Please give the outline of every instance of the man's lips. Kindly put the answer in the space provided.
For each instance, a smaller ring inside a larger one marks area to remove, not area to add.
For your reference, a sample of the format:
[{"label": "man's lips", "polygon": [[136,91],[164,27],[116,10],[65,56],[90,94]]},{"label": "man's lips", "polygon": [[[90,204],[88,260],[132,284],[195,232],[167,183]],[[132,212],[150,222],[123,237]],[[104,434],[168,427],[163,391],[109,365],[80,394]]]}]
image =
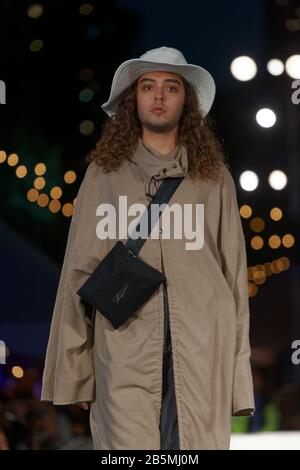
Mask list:
[{"label": "man's lips", "polygon": [[152,109],[151,107],[151,112],[157,112],[155,113],[161,112],[159,113],[166,112],[164,111],[166,110],[161,107],[153,107]]}]

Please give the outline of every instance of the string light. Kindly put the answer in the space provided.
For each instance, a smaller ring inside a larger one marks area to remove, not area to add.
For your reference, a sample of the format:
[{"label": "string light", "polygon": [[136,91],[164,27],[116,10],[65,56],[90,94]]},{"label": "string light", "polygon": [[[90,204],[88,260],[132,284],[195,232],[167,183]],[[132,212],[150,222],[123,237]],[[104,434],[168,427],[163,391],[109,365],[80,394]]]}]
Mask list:
[{"label": "string light", "polygon": [[282,217],[283,214],[281,209],[277,207],[275,207],[271,209],[270,214],[271,219],[275,221],[279,221]]},{"label": "string light", "polygon": [[264,230],[265,226],[265,223],[262,218],[258,217],[256,217],[252,219],[250,223],[250,228],[251,226],[252,231],[256,232],[260,232]]},{"label": "string light", "polygon": [[44,188],[46,184],[46,182],[44,178],[42,177],[37,177],[36,179],[35,177],[34,183],[34,187],[39,190]]},{"label": "string light", "polygon": [[256,250],[258,250],[262,248],[264,244],[262,237],[258,236],[256,236],[252,238],[250,243],[252,248]]},{"label": "string light", "polygon": [[28,171],[27,170],[26,166],[22,165],[21,165],[16,168],[16,176],[19,178],[24,178],[27,174]]},{"label": "string light", "polygon": [[252,208],[248,205],[244,205],[240,207],[240,213],[241,217],[246,218],[247,218],[251,217],[252,213]]},{"label": "string light", "polygon": [[63,205],[62,210],[63,216],[64,214],[67,218],[68,217],[72,216],[73,212],[73,208],[74,209],[72,204],[71,203],[67,203]]},{"label": "string light", "polygon": [[79,99],[80,101],[85,103],[89,102],[93,99],[94,93],[94,91],[86,88],[86,89],[81,90],[81,92],[79,94]]},{"label": "string light", "polygon": [[86,136],[87,136],[93,133],[95,127],[92,121],[88,120],[85,120],[81,122],[79,126],[80,133]]},{"label": "string light", "polygon": [[263,284],[266,280],[266,277],[264,272],[259,270],[255,272],[257,273],[256,274],[254,280],[255,284],[259,285]]},{"label": "string light", "polygon": [[55,186],[50,190],[50,194],[53,199],[60,199],[60,198],[62,195],[62,190],[59,186]]},{"label": "string light", "polygon": [[71,183],[75,182],[75,181],[77,177],[76,178],[76,173],[74,171],[70,170],[71,171],[67,171],[64,175],[64,180],[67,184],[71,184]]},{"label": "string light", "polygon": [[[61,210],[63,215],[67,217],[72,217],[76,198],[74,198],[73,203],[65,203],[63,206],[59,200],[62,196],[63,192],[59,186],[53,186],[50,191],[51,200],[45,192],[41,194],[38,192],[45,187],[46,183],[45,177],[40,176],[46,174],[47,168],[45,164],[39,161],[34,168],[34,172],[37,176],[34,180],[33,185],[34,187],[29,189],[26,194],[27,200],[30,202],[36,202],[40,207],[44,207],[48,206],[49,211],[52,213],[57,213]],[[1,150],[0,153],[0,163],[7,161],[7,164],[12,167],[17,165],[19,162],[19,158],[17,154],[10,154],[8,158],[5,151]],[[67,184],[71,184],[75,182],[77,178],[75,171],[69,169],[64,175],[64,180]],[[16,177],[23,178],[28,175],[28,168],[24,165],[19,165],[15,171]]]},{"label": "string light", "polygon": [[249,282],[248,285],[248,293],[249,297],[253,297],[257,294],[258,290],[258,289],[257,285],[251,282]]},{"label": "string light", "polygon": [[37,204],[41,207],[46,207],[48,205],[49,199],[48,195],[44,193],[43,193],[39,195],[37,200]]},{"label": "string light", "polygon": [[36,202],[38,198],[39,194],[39,193],[36,188],[31,188],[27,193],[27,199],[31,202]]},{"label": "string light", "polygon": [[282,237],[282,243],[286,248],[290,248],[294,245],[295,241],[294,236],[290,234],[287,234]]},{"label": "string light", "polygon": [[86,16],[92,13],[94,8],[92,4],[89,3],[85,3],[80,6],[79,11],[80,14]]},{"label": "string light", "polygon": [[271,262],[271,270],[273,274],[279,274],[280,272],[280,267],[277,262],[277,260],[275,260]]},{"label": "string light", "polygon": [[290,260],[286,257],[283,257],[276,259],[271,262],[265,262],[264,264],[260,264],[253,266],[248,266],[248,291],[249,297],[253,297],[257,294],[258,290],[257,286],[264,284],[268,277],[272,275],[280,273],[287,270],[290,266]]},{"label": "string light", "polygon": [[264,264],[265,268],[266,276],[268,276],[268,277],[272,275],[271,264],[270,262],[267,262]]},{"label": "string light", "polygon": [[22,368],[23,367],[18,366],[14,366],[11,371],[13,376],[16,378],[20,379],[21,378],[24,376],[24,372]]},{"label": "string light", "polygon": [[6,152],[4,151],[0,151],[0,163],[4,163],[7,157]]},{"label": "string light", "polygon": [[39,163],[35,165],[34,171],[37,176],[43,176],[46,171],[46,165],[43,163]]},{"label": "string light", "polygon": [[30,44],[29,48],[31,52],[39,52],[43,47],[43,41],[39,39],[34,39]]},{"label": "string light", "polygon": [[17,154],[14,153],[10,155],[9,156],[7,160],[8,165],[10,166],[14,166],[18,164],[19,158]]},{"label": "string light", "polygon": [[30,18],[35,19],[39,18],[42,14],[44,10],[43,6],[40,4],[36,3],[31,5],[27,8],[27,14]]},{"label": "string light", "polygon": [[274,249],[275,249],[279,248],[281,244],[281,240],[279,236],[277,235],[271,235],[273,236],[269,237],[269,246]]},{"label": "string light", "polygon": [[56,199],[52,199],[49,203],[49,208],[50,212],[55,213],[59,212],[60,208],[61,210],[61,205],[60,201]]}]

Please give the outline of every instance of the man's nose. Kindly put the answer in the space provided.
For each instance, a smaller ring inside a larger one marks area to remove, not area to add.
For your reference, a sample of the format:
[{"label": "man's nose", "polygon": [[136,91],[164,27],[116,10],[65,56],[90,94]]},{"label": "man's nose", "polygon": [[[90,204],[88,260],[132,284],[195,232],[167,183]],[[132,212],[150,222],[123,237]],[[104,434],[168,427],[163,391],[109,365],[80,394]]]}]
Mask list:
[{"label": "man's nose", "polygon": [[155,99],[157,101],[162,101],[166,98],[165,97],[163,89],[159,88],[157,90],[156,88]]},{"label": "man's nose", "polygon": [[157,93],[155,97],[155,100],[158,101],[162,101],[164,100],[164,96],[160,93]]}]

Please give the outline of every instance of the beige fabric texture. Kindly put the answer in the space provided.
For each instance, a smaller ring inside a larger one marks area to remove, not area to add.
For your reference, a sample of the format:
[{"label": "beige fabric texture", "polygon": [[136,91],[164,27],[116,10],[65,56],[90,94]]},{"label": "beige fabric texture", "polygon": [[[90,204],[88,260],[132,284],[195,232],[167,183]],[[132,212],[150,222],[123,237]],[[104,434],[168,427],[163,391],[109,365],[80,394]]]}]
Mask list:
[{"label": "beige fabric texture", "polygon": [[[186,176],[170,200],[168,205],[204,204],[204,246],[197,250],[187,250],[185,234],[179,239],[172,236],[174,227],[170,226],[170,239],[164,238],[164,232],[156,239],[149,237],[138,254],[142,260],[165,273],[167,280],[176,400],[177,404],[180,450],[229,449],[232,414],[251,415],[254,411],[253,384],[250,363],[249,327],[249,306],[245,242],[239,212],[234,181],[227,167],[222,164],[222,179],[218,182],[194,181],[188,173],[188,161],[186,149],[180,144],[166,156],[140,140],[131,161],[125,161],[118,170],[107,174],[94,162],[90,163],[80,187],[71,224],[53,315],[46,357],[41,399],[59,405],[91,401],[90,424],[95,449],[125,450],[130,449],[160,450],[160,435],[159,424],[161,407],[164,324],[163,317],[163,286],[159,288],[151,298],[125,323],[116,330],[100,312],[96,312],[92,322],[85,314],[84,306],[76,292],[116,242],[117,238],[98,239],[95,228],[100,219],[95,212],[99,204],[112,203],[118,215],[119,195],[127,195],[128,207],[136,202],[148,205],[149,199],[145,194],[154,175],[159,181],[166,177]],[[156,187],[150,184],[152,193]]]}]

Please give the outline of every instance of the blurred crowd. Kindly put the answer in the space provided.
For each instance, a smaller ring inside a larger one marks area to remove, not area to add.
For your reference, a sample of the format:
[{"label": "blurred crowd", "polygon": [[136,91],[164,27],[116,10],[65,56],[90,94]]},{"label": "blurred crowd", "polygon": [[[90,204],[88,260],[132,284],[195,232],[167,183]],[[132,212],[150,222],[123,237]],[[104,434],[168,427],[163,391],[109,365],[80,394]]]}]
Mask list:
[{"label": "blurred crowd", "polygon": [[89,414],[77,405],[63,406],[53,406],[53,404],[39,401],[39,394],[38,379],[34,370],[28,370],[22,378],[14,381],[8,382],[0,389],[0,450],[26,450],[93,449],[89,428]]},{"label": "blurred crowd", "polygon": [[255,403],[256,410],[254,416],[250,419],[246,417],[237,417],[232,419],[232,432],[249,432],[296,431],[300,431],[300,378],[297,366],[292,365],[289,355],[289,351],[282,354],[276,354],[272,349],[258,348],[252,350],[252,369]]},{"label": "blurred crowd", "polygon": [[[30,449],[34,450],[79,449],[93,449],[89,426],[89,413],[76,405],[66,406],[53,406],[53,404],[40,401],[40,374],[34,369],[26,369],[22,378],[18,379],[13,378],[5,380],[0,386],[0,450],[21,450]],[[256,351],[253,355],[253,366],[252,364],[256,411],[254,417],[233,417],[232,422],[232,432],[250,432],[287,430],[300,431],[300,384],[284,381],[279,364],[274,355],[265,351],[261,354]]]}]

